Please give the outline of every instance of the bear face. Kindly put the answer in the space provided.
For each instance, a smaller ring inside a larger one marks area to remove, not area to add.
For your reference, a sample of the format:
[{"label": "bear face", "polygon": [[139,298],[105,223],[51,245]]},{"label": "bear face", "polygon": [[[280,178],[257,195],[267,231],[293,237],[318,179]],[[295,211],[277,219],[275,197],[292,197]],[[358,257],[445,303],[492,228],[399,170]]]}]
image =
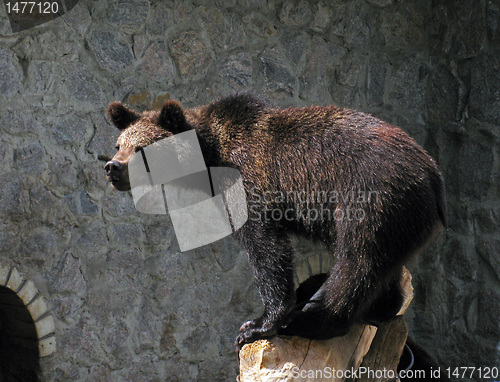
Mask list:
[{"label": "bear face", "polygon": [[111,103],[108,107],[107,112],[111,122],[122,132],[117,140],[116,145],[117,153],[104,167],[107,179],[117,191],[126,191],[130,190],[130,183],[128,169],[128,164],[133,155],[140,151],[141,148],[160,140],[191,129],[185,118],[182,108],[176,101],[167,101],[160,112],[145,112],[141,114],[136,112],[119,102]]}]

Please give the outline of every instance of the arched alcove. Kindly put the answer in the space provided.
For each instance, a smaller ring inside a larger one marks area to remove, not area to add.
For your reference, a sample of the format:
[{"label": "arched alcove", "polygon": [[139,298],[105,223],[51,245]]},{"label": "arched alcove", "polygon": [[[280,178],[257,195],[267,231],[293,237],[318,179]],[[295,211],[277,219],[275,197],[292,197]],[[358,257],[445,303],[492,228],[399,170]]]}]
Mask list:
[{"label": "arched alcove", "polygon": [[35,325],[28,310],[16,293],[5,287],[0,287],[0,380],[5,381],[38,381],[38,374],[40,367],[40,360],[38,344],[38,339]]},{"label": "arched alcove", "polygon": [[52,354],[55,350],[55,338],[54,321],[45,301],[33,282],[24,278],[16,268],[7,267],[0,264],[0,381],[4,382],[17,381],[35,382],[39,380],[40,364],[40,358]]}]

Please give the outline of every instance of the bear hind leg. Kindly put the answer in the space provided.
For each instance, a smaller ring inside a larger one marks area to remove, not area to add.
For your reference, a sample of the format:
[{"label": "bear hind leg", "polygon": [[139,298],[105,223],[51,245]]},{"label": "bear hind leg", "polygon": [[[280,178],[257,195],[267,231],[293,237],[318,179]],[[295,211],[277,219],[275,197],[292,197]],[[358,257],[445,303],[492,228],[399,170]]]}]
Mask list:
[{"label": "bear hind leg", "polygon": [[364,322],[377,326],[382,322],[390,319],[396,316],[404,303],[404,293],[401,284],[401,280],[402,270],[397,277],[394,277],[388,285],[372,303],[370,307],[364,315]]},{"label": "bear hind leg", "polygon": [[394,273],[390,265],[374,267],[372,262],[367,260],[368,255],[365,248],[350,252],[344,247],[343,256],[337,257],[337,261],[323,284],[315,295],[311,297],[311,301],[304,304],[289,314],[285,323],[277,333],[284,335],[294,335],[314,339],[326,339],[344,335],[349,331],[351,325],[356,322],[368,322],[377,324],[396,315],[400,308],[403,301],[403,297],[399,283],[399,277],[394,277],[387,281],[387,273]]},{"label": "bear hind leg", "polygon": [[300,310],[295,310],[288,315],[287,320],[284,325],[279,328],[277,334],[280,335],[297,336],[317,340],[328,339],[345,335],[349,330],[350,326],[348,322],[340,323],[340,321],[332,316],[330,310],[319,303],[317,304],[308,304],[308,309],[304,311]]}]

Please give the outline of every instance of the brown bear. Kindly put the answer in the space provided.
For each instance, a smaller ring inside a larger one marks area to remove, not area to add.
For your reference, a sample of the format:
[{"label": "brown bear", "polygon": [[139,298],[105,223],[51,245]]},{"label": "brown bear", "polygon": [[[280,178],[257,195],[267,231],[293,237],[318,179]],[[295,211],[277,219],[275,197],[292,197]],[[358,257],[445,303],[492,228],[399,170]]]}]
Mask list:
[{"label": "brown bear", "polygon": [[[107,109],[111,121],[121,132],[117,142],[117,154],[105,166],[106,176],[116,189],[123,191],[130,189],[127,165],[134,153],[143,147],[163,138],[195,129],[206,166],[228,166],[240,172],[248,202],[249,219],[234,235],[245,248],[264,307],[263,315],[241,325],[236,346],[279,334],[300,336],[313,339],[324,339],[345,334],[355,321],[376,324],[397,314],[403,301],[400,283],[403,265],[426,246],[446,223],[445,198],[443,180],[435,162],[416,142],[400,129],[364,113],[333,106],[278,109],[254,95],[245,93],[227,97],[197,108],[183,109],[176,101],[168,101],[160,111],[138,113],[119,103],[111,103]],[[295,293],[293,277],[293,250],[289,237],[290,233],[323,242],[337,260],[328,273],[315,276]]]}]

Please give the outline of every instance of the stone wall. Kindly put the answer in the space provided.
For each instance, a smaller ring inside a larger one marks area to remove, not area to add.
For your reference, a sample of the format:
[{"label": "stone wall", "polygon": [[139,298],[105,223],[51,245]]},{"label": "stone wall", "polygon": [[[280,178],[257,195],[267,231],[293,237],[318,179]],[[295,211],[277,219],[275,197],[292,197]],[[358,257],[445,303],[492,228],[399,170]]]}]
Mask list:
[{"label": "stone wall", "polygon": [[416,292],[408,319],[413,337],[435,356],[443,367],[499,365],[500,332],[500,156],[500,0],[375,0],[291,1],[267,0],[191,1],[85,0],[56,20],[13,34],[3,7],[0,11],[0,269],[16,269],[37,288],[54,318],[57,350],[40,361],[47,381],[154,381],[235,380],[238,361],[232,345],[239,325],[262,309],[245,256],[231,238],[181,254],[168,217],[148,216],[136,212],[130,194],[113,191],[106,183],[99,155],[112,155],[117,133],[105,119],[105,106],[113,100],[123,100],[138,110],[157,108],[167,99],[178,99],[186,106],[194,106],[235,91],[253,89],[280,106],[336,104],[366,111],[405,129],[437,159],[446,179],[450,228],[411,266]]}]

